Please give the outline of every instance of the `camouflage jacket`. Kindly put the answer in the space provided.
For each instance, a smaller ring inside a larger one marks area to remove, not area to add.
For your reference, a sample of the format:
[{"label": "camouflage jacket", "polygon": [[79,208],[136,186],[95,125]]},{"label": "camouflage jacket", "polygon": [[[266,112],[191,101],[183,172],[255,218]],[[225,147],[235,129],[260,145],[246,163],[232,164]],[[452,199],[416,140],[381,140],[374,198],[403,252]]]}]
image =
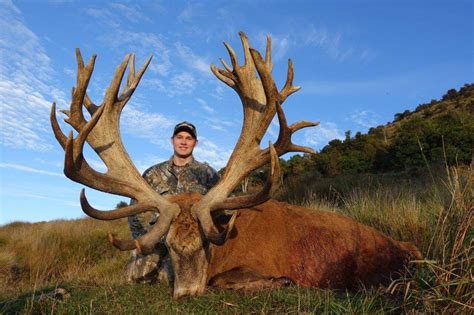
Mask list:
[{"label": "camouflage jacket", "polygon": [[[172,157],[169,160],[155,165],[149,168],[143,173],[143,177],[150,185],[154,190],[163,195],[172,195],[187,192],[196,192],[204,194],[212,187],[216,184],[219,179],[218,173],[206,163],[202,163],[192,159],[189,163],[182,167],[175,167]],[[146,233],[151,226],[156,222],[158,215],[155,213],[150,216],[145,214],[130,216],[128,220],[130,228],[134,239]]]}]

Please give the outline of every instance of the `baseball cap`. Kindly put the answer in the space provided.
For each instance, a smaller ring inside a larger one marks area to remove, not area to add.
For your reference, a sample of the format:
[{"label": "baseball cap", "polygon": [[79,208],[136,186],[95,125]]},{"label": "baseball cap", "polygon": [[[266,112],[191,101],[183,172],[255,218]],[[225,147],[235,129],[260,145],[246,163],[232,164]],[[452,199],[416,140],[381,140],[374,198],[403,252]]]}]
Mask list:
[{"label": "baseball cap", "polygon": [[194,125],[186,121],[184,121],[182,122],[177,124],[174,129],[173,136],[182,131],[185,131],[189,133],[193,136],[193,138],[197,139],[197,134],[196,129]]}]

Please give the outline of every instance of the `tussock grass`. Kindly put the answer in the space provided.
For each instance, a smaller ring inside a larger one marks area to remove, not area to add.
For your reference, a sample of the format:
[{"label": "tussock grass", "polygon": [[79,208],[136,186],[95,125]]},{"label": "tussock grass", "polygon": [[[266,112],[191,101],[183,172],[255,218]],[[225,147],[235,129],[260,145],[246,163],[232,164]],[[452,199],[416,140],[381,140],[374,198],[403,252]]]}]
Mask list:
[{"label": "tussock grass", "polygon": [[439,199],[445,204],[441,211],[435,212],[436,224],[432,226],[432,236],[426,254],[427,260],[415,262],[420,265],[420,271],[393,283],[389,289],[392,292],[403,292],[406,306],[419,308],[431,313],[453,313],[461,310],[466,313],[474,311],[474,244],[473,240],[474,230],[474,193],[473,188],[474,176],[473,165],[466,169],[451,167],[446,170],[448,176],[444,184],[446,190],[449,194],[449,198]]},{"label": "tussock grass", "polygon": [[[424,260],[412,262],[418,269],[407,271],[407,276],[394,282],[387,288],[370,288],[354,293],[292,287],[250,294],[210,289],[202,296],[173,302],[168,286],[161,285],[132,285],[125,283],[124,270],[129,257],[129,253],[117,251],[106,241],[106,232],[113,231],[126,238],[130,235],[125,220],[114,222],[102,222],[90,219],[47,222],[31,224],[18,222],[0,227],[0,302],[0,313],[233,313],[266,313],[369,314],[406,313],[468,313],[474,311],[473,287],[473,222],[474,218],[473,195],[473,166],[433,171],[411,179],[396,175],[384,176],[357,176],[320,181],[307,176],[303,180],[286,183],[284,191],[280,191],[279,198],[307,207],[342,213],[400,240],[413,242],[424,253]],[[64,287],[71,292],[71,297],[62,302],[45,295],[58,286]]]},{"label": "tussock grass", "polygon": [[[412,262],[418,267],[416,272],[407,269],[407,277],[397,280],[388,289],[388,293],[404,296],[400,308],[433,313],[474,312],[474,244],[473,240],[474,228],[474,172],[472,164],[470,167],[447,167],[443,170],[430,170],[419,179],[399,177],[394,175],[376,177],[372,175],[362,176],[362,185],[353,184],[358,180],[352,176],[317,182],[309,181],[299,187],[306,187],[306,193],[290,189],[280,193],[280,198],[312,208],[342,213],[387,234],[397,240],[413,242],[424,254],[425,260]],[[290,182],[290,187],[297,187],[295,183]]]},{"label": "tussock grass", "polygon": [[118,251],[109,245],[106,239],[106,231],[118,231],[122,236],[128,235],[125,222],[102,222],[91,219],[82,219],[78,220],[44,222],[31,224],[18,222],[12,223],[0,228],[0,271],[0,298],[5,294],[19,292],[28,289],[54,285],[66,281],[78,280],[90,283],[103,283],[107,281],[122,281],[122,275],[124,267],[129,257],[128,253]]}]

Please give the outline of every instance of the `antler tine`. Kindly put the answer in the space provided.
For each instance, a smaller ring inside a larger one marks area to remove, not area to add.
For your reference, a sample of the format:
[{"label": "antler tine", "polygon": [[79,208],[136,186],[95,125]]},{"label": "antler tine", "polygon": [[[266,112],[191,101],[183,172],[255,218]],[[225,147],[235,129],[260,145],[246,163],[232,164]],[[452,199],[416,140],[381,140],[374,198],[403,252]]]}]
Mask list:
[{"label": "antler tine", "polygon": [[300,86],[293,86],[293,80],[294,76],[293,63],[291,59],[288,59],[287,79],[284,86],[280,92],[280,100],[282,104],[285,101],[288,96],[300,90]]},{"label": "antler tine", "polygon": [[221,203],[217,203],[213,208],[218,209],[224,209],[231,210],[243,208],[249,208],[255,206],[264,202],[270,199],[273,192],[274,192],[278,185],[275,185],[279,182],[281,174],[281,170],[278,155],[273,144],[269,140],[269,150],[271,158],[271,166],[266,183],[263,189],[259,192],[255,194],[232,197],[228,198]]},{"label": "antler tine", "polygon": [[117,209],[111,210],[98,210],[92,207],[88,201],[85,195],[85,189],[81,189],[80,200],[82,210],[89,216],[101,220],[113,220],[122,218],[126,217],[147,211],[152,209],[157,210],[153,204],[149,202],[138,203],[125,207]]},{"label": "antler tine", "polygon": [[238,71],[236,70],[240,68],[239,67],[236,54],[234,50],[228,43],[224,41],[224,45],[226,48],[229,54],[234,71]]},{"label": "antler tine", "polygon": [[87,66],[84,66],[83,59],[79,48],[76,48],[77,69],[77,76],[76,87],[73,88],[72,93],[72,99],[71,103],[70,110],[65,121],[79,131],[86,122],[82,110],[83,105],[87,87],[89,83],[94,68],[96,57],[95,53],[89,60]]},{"label": "antler tine", "polygon": [[225,61],[223,58],[219,58],[219,59],[221,63],[228,72],[232,72],[233,70]]},{"label": "antler tine", "polygon": [[250,51],[254,60],[255,66],[259,74],[265,95],[266,101],[266,105],[264,113],[258,128],[255,133],[259,140],[258,141],[259,143],[275,114],[278,104],[279,100],[279,96],[278,91],[274,82],[271,76],[271,68],[262,58],[260,54],[257,50],[251,48]]},{"label": "antler tine", "polygon": [[134,92],[140,81],[144,73],[151,61],[153,56],[150,56],[145,63],[141,68],[137,74],[135,74],[135,55],[131,54],[130,63],[129,73],[128,73],[126,86],[121,94],[118,98],[119,101],[124,101],[122,107],[124,106]]},{"label": "antler tine", "polygon": [[131,54],[127,54],[124,59],[122,63],[120,65],[116,70],[115,74],[109,87],[107,90],[105,98],[105,105],[110,104],[111,107],[118,99],[118,94],[121,83],[131,56]]},{"label": "antler tine", "polygon": [[135,56],[136,55],[132,54],[129,63],[129,67],[127,79],[126,86],[129,87],[132,85],[133,80],[135,76]]},{"label": "antler tine", "polygon": [[56,113],[56,104],[54,101],[51,108],[50,116],[50,120],[55,137],[60,144],[63,149],[65,148],[67,140],[67,137],[62,131],[57,120]]},{"label": "antler tine", "polygon": [[248,38],[244,32],[239,32],[239,36],[240,36],[243,48],[244,56],[244,67],[246,66],[253,67],[254,65],[254,63],[252,57],[250,53],[250,49],[249,45]]},{"label": "antler tine", "polygon": [[279,120],[280,129],[278,138],[275,144],[275,146],[280,155],[289,152],[294,152],[315,153],[315,151],[309,147],[299,146],[294,145],[291,140],[291,137],[293,133],[301,129],[309,127],[313,127],[319,125],[319,122],[300,121],[288,126],[287,122],[286,117],[282,108],[281,104],[278,103],[276,107],[278,120]]},{"label": "antler tine", "polygon": [[270,73],[271,72],[273,67],[271,59],[271,48],[272,46],[271,41],[271,37],[267,35],[266,49],[265,62],[265,63],[269,69]]},{"label": "antler tine", "polygon": [[83,157],[82,153],[83,151],[84,145],[90,133],[96,125],[103,112],[105,107],[101,106],[96,112],[88,122],[86,123],[78,134],[75,141],[72,141],[72,138],[70,134],[70,140],[73,144],[73,151],[71,155],[66,154],[66,160],[71,159],[69,160],[74,161],[74,164],[78,164],[79,159],[82,163]]},{"label": "antler tine", "polygon": [[[232,73],[218,68],[213,64],[211,64],[210,69],[211,67],[211,70],[216,77],[227,85],[232,88],[235,89],[235,78]],[[227,67],[231,68],[228,66],[227,66]],[[231,69],[230,69],[231,71],[233,70]]]}]

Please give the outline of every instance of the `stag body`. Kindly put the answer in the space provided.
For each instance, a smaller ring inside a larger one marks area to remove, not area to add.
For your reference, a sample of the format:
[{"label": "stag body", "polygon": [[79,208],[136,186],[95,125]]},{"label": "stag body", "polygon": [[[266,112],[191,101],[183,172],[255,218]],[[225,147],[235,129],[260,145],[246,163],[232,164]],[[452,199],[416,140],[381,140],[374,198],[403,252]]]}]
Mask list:
[{"label": "stag body", "polygon": [[[199,193],[185,193],[174,196],[169,200],[180,205],[181,211],[171,226],[166,238],[174,274],[174,298],[202,293],[207,285],[230,289],[256,290],[271,287],[278,287],[292,283],[302,287],[336,288],[353,289],[363,286],[386,283],[392,278],[396,277],[410,259],[422,257],[420,253],[413,244],[396,241],[377,231],[354,220],[332,212],[304,208],[272,200],[251,208],[240,210],[223,245],[214,245],[203,238],[198,222],[192,217],[191,210],[193,205],[203,198]],[[223,218],[215,216],[216,225]]]},{"label": "stag body", "polygon": [[[174,298],[203,293],[207,283],[227,288],[258,288],[285,284],[291,281],[302,286],[340,287],[351,288],[359,282],[366,284],[378,283],[402,269],[404,261],[413,253],[415,258],[420,254],[413,246],[392,240],[379,232],[336,214],[310,210],[268,200],[280,176],[278,157],[288,152],[315,152],[309,148],[293,144],[291,138],[293,133],[303,128],[318,125],[304,120],[289,126],[281,106],[288,96],[300,89],[293,85],[293,64],[288,60],[287,81],[279,92],[272,78],[271,43],[268,37],[265,58],[249,46],[247,37],[240,32],[245,58],[244,65],[239,65],[234,50],[225,42],[233,67],[221,60],[224,70],[211,65],[211,70],[219,79],[236,91],[242,101],[244,116],[242,131],[220,181],[204,196],[197,194],[183,194],[175,196],[161,196],[148,185],[135,168],[120,139],[119,118],[123,108],[134,92],[150,60],[135,75],[134,58],[128,55],[118,68],[102,104],[97,107],[88,97],[86,91],[94,66],[95,55],[85,67],[81,54],[77,49],[78,68],[77,85],[73,90],[70,110],[65,111],[66,121],[79,133],[75,139],[71,131],[68,137],[63,134],[56,119],[54,103],[51,114],[51,122],[56,138],[65,151],[64,173],[71,179],[98,190],[132,198],[138,202],[130,206],[110,211],[100,211],[91,207],[82,190],[81,203],[83,211],[90,216],[102,220],[112,220],[148,211],[159,211],[159,220],[148,233],[134,240],[119,240],[110,234],[109,238],[112,244],[122,250],[136,250],[144,254],[152,252],[163,236],[170,254],[174,275]],[[228,197],[237,186],[250,172],[270,162],[271,166],[268,180],[261,192],[252,195]],[[82,153],[86,141],[107,165],[107,173],[97,172],[89,166]],[[280,129],[277,141],[262,150],[261,141],[275,115],[277,115]],[[222,209],[237,210],[226,224],[219,224],[218,213]],[[128,64],[130,68],[125,87],[119,96],[119,88]],[[82,112],[83,106],[90,112],[92,118],[87,122]]]},{"label": "stag body", "polygon": [[420,253],[412,244],[396,241],[370,227],[361,224],[349,218],[334,213],[299,207],[282,202],[271,200],[254,208],[241,211],[235,222],[234,228],[225,244],[213,247],[211,263],[208,271],[209,283],[216,286],[234,288],[256,288],[284,284],[280,279],[286,279],[302,287],[357,288],[360,284],[367,285],[386,283],[391,276],[396,276],[393,272],[402,271],[408,260],[420,257]]}]

